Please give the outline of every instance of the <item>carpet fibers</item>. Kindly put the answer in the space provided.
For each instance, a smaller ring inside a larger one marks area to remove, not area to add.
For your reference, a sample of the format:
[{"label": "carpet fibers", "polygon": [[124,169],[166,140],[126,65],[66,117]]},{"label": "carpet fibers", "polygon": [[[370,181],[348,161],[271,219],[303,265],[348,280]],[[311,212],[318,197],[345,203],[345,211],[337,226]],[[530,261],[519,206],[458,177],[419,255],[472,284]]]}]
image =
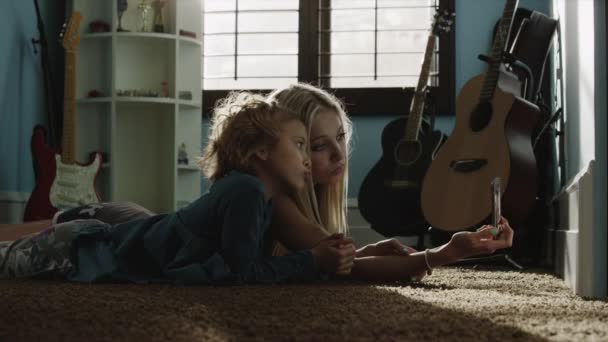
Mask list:
[{"label": "carpet fibers", "polygon": [[280,341],[509,341],[608,341],[608,302],[587,300],[574,296],[559,278],[542,271],[517,272],[507,269],[479,269],[449,267],[438,269],[421,283],[385,284],[345,283],[226,287],[181,287],[154,285],[87,285],[48,281],[0,280],[0,341],[247,341],[251,340]]}]

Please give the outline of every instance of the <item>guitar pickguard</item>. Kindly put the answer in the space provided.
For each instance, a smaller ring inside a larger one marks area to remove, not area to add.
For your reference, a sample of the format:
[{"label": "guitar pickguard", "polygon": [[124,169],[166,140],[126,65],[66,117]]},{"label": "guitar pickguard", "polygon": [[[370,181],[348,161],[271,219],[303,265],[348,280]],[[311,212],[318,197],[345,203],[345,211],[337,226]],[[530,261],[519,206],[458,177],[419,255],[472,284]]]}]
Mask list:
[{"label": "guitar pickguard", "polygon": [[61,161],[61,156],[56,154],[55,156],[57,168],[56,169],[56,175],[50,193],[50,200],[52,205],[56,208],[60,209],[71,208],[87,204],[99,202],[99,197],[95,189],[95,181],[101,165],[101,156],[98,152],[93,160],[89,165],[71,164],[66,164]]}]

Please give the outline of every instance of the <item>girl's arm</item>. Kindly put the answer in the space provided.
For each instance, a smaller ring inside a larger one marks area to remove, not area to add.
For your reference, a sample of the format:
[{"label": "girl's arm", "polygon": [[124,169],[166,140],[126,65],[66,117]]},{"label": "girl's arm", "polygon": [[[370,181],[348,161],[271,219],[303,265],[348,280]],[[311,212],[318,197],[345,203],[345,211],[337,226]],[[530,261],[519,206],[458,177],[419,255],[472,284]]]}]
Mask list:
[{"label": "girl's arm", "polygon": [[331,235],[319,225],[311,221],[310,219],[303,215],[292,199],[288,196],[281,195],[276,197],[273,203],[274,210],[272,219],[271,230],[274,237],[286,247],[290,250],[298,250],[310,248],[314,246],[320,241]]},{"label": "girl's arm", "polygon": [[[319,225],[313,222],[303,214],[290,197],[282,195],[283,196],[277,196],[273,204],[274,210],[271,229],[277,240],[290,250],[298,250],[316,245],[319,241],[331,235]],[[381,254],[406,255],[413,251],[412,250],[400,251],[395,251],[389,254],[389,249],[399,243],[391,244],[392,240],[385,240],[380,242],[383,251],[378,251],[377,244],[370,244],[356,250],[356,257],[365,257]]]},{"label": "girl's arm", "polygon": [[[501,222],[503,229],[500,240],[493,240],[488,226],[475,233],[469,232],[461,232],[454,234],[450,242],[439,247],[429,250],[427,259],[431,267],[435,267],[454,262],[462,258],[478,254],[491,253],[497,249],[511,246],[513,232],[504,217]],[[304,248],[311,248],[317,241],[329,235],[326,231],[303,215],[292,200],[286,196],[275,202],[275,208],[272,225],[274,236],[290,250],[298,250]],[[369,256],[355,258],[351,274],[357,279],[390,281],[407,279],[413,276],[418,276],[428,270],[424,252],[417,252],[409,255]]]},{"label": "girl's arm", "polygon": [[402,280],[406,277],[414,276],[419,277],[420,274],[430,270],[435,267],[451,263],[466,257],[482,254],[492,254],[496,250],[512,246],[513,232],[507,220],[503,216],[498,225],[500,233],[496,240],[492,233],[493,227],[488,225],[484,226],[476,232],[461,231],[453,234],[449,242],[436,248],[429,249],[425,258],[425,252],[416,252],[406,256],[373,256],[354,259],[355,263],[352,272],[355,277],[368,280],[383,280],[387,281]]},{"label": "girl's arm", "polygon": [[[416,277],[421,278],[428,270],[425,258],[425,252],[417,252],[406,256],[395,255],[385,256],[372,256],[356,258],[352,273],[355,278],[360,279],[376,281],[401,281],[406,280],[410,277]],[[455,261],[454,256],[451,255],[446,245],[429,250],[427,258],[430,267],[432,268]]]},{"label": "girl's arm", "polygon": [[[320,226],[304,216],[293,200],[287,196],[282,196],[274,200],[274,210],[271,228],[274,237],[286,247],[290,250],[299,250],[309,248],[316,245],[321,240],[329,236],[329,233]],[[404,272],[411,268],[414,270],[420,267],[425,268],[424,263],[407,260],[406,262],[402,256],[371,256],[373,247],[371,244],[360,249],[356,252],[357,256],[352,262],[340,268],[344,271],[346,267],[354,265],[353,269],[353,276],[362,279],[397,279],[404,280],[408,275]],[[419,266],[419,267],[411,267],[413,262]],[[339,274],[348,274],[349,272],[339,272]],[[423,271],[415,272],[410,274],[418,274]]]}]

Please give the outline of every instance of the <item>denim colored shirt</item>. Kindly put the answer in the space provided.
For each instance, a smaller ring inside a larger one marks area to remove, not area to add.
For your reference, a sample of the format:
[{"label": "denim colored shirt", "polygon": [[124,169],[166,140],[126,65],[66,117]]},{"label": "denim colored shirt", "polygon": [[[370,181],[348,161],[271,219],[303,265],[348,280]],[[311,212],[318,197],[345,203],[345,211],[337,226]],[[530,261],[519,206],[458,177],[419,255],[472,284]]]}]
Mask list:
[{"label": "denim colored shirt", "polygon": [[73,256],[74,269],[68,278],[74,281],[91,282],[100,281],[171,282],[185,284],[216,284],[273,283],[294,280],[304,281],[318,279],[319,275],[310,250],[303,250],[284,256],[271,256],[268,235],[272,206],[265,198],[263,184],[256,178],[250,175],[233,171],[213,184],[208,192],[189,205],[173,213],[160,215],[107,227],[96,233],[87,232],[74,241]]}]

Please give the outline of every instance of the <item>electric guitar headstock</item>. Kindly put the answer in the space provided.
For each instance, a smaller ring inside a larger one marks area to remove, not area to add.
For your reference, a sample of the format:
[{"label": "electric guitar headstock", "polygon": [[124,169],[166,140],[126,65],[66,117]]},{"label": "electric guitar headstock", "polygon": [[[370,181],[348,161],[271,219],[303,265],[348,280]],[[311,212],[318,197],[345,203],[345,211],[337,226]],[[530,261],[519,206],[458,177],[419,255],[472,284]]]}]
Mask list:
[{"label": "electric guitar headstock", "polygon": [[71,52],[75,52],[76,48],[80,41],[80,36],[78,32],[79,26],[82,19],[81,13],[75,10],[71,15],[67,23],[63,25],[60,37],[62,41],[62,45],[66,51]]}]

